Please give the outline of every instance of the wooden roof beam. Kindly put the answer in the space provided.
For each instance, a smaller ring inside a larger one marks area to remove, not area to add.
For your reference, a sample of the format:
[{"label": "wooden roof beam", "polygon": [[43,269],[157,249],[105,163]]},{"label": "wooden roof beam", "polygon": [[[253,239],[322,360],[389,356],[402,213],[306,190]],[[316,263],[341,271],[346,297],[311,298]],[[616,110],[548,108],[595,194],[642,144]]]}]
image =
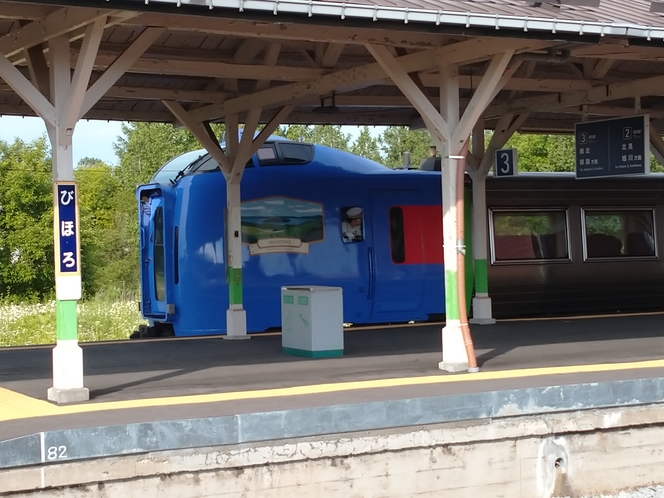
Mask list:
[{"label": "wooden roof beam", "polygon": [[58,8],[45,5],[37,5],[4,1],[0,2],[0,3],[0,19],[17,20],[24,20],[37,21],[42,19]]},{"label": "wooden roof beam", "polygon": [[[340,93],[370,86],[386,79],[387,75],[377,62],[370,64],[325,75],[315,81],[285,85],[229,100],[221,105],[212,105],[191,112],[197,121],[207,121],[220,118],[229,113],[245,112],[254,106],[266,108],[287,103],[300,98],[323,95],[335,91]],[[475,39],[446,46],[438,49],[416,52],[396,59],[407,73],[437,68],[439,58],[443,58],[447,64],[458,64],[474,60],[485,60],[497,53],[512,49],[531,50],[549,46],[552,42],[529,40],[517,40],[502,38]]]},{"label": "wooden roof beam", "polygon": [[[134,62],[127,71],[132,73],[149,74],[164,74],[178,76],[209,77],[215,78],[219,77],[241,79],[263,80],[268,74],[271,80],[286,81],[307,81],[319,79],[324,73],[322,69],[281,66],[268,66],[257,64],[236,64],[220,62],[202,62],[141,58]],[[98,55],[94,66],[99,70],[103,70],[111,64],[115,57],[108,55]],[[73,56],[74,62],[77,57]]]},{"label": "wooden roof beam", "polygon": [[240,64],[247,64],[251,63],[265,46],[265,40],[249,38],[243,41],[233,55],[233,62]]},{"label": "wooden roof beam", "polygon": [[51,39],[81,28],[100,19],[105,18],[114,11],[83,8],[63,8],[49,14],[39,21],[34,21],[18,29],[0,37],[0,53],[8,57],[19,54],[25,49],[33,47]]},{"label": "wooden roof beam", "polygon": [[175,15],[154,13],[145,13],[127,22],[145,26],[160,26],[171,30],[194,31],[249,38],[316,41],[320,42],[359,45],[370,43],[418,48],[419,49],[440,47],[449,43],[449,37],[441,34],[419,33],[396,29],[388,30],[383,29],[318,25],[312,30],[311,25],[290,23],[283,23],[225,19],[216,17]]},{"label": "wooden roof beam", "polygon": [[485,117],[499,116],[508,112],[514,113],[544,111],[577,106],[585,104],[592,104],[640,96],[664,96],[664,75],[647,78],[597,86],[588,91],[569,93],[559,93],[538,97],[530,97],[507,103],[497,104],[489,107],[485,113]]}]

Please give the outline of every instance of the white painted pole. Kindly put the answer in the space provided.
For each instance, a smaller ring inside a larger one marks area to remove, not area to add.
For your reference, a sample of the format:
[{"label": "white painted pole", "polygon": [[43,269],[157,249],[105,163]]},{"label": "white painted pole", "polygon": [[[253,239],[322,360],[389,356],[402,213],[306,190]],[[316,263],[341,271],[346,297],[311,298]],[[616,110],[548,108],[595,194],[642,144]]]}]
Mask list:
[{"label": "white painted pole", "polygon": [[242,260],[241,215],[241,193],[240,184],[241,174],[238,178],[227,174],[227,213],[226,224],[227,258],[227,275],[229,294],[229,307],[227,311],[227,330],[226,339],[247,339],[246,311],[243,307]]},{"label": "white painted pole", "polygon": [[[455,144],[448,140],[444,142],[436,141],[442,153],[441,163],[442,167],[441,183],[443,203],[443,223],[445,303],[446,322],[442,332],[442,360],[439,364],[440,369],[451,372],[467,371],[469,364],[459,317],[457,282],[456,197],[456,174],[461,162],[458,157],[459,150],[455,150]],[[440,113],[448,125],[448,137],[451,133],[459,123],[459,98],[458,71],[456,66],[449,66],[443,62],[440,66]]]},{"label": "white painted pole", "polygon": [[486,191],[486,174],[476,172],[473,176],[473,250],[476,294],[473,299],[473,316],[469,322],[473,324],[491,324],[496,322],[492,315],[492,305],[488,290],[487,222]]},{"label": "white painted pole", "polygon": [[481,170],[481,164],[485,154],[485,129],[484,118],[479,118],[472,134],[473,154],[479,161],[475,168],[469,168],[469,173],[472,179],[472,191],[473,201],[472,206],[473,256],[473,262],[475,293],[472,302],[473,317],[468,322],[474,324],[490,324],[496,322],[492,317],[491,302],[488,291],[487,232],[486,185],[486,172]]},{"label": "white painted pole", "polygon": [[[62,188],[57,184],[54,190],[54,222],[56,293],[56,345],[52,352],[53,366],[53,387],[49,388],[47,394],[48,399],[57,403],[67,403],[89,400],[89,390],[84,387],[83,362],[83,353],[78,341],[77,302],[81,297],[80,254],[80,225],[78,221],[78,191],[74,182],[72,140],[76,121],[72,122],[62,120],[69,114],[64,107],[71,104],[71,87],[69,41],[68,34],[51,40],[49,46],[51,89],[56,118],[54,125],[49,130],[52,148],[53,174],[54,182],[65,182]],[[66,251],[61,247],[73,237],[77,238],[76,251]],[[60,220],[60,213],[71,213],[70,206],[75,211],[75,220],[73,224],[67,225],[71,220]],[[78,270],[71,273],[67,270]]]}]

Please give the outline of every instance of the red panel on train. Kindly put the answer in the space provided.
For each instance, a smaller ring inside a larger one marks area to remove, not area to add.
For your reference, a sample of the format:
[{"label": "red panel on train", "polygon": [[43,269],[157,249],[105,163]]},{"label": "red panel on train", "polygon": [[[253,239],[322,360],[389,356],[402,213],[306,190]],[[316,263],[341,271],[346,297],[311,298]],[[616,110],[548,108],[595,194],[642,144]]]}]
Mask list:
[{"label": "red panel on train", "polygon": [[442,206],[400,206],[403,212],[404,222],[405,251],[406,257],[404,264],[434,264],[443,262],[442,215]]}]

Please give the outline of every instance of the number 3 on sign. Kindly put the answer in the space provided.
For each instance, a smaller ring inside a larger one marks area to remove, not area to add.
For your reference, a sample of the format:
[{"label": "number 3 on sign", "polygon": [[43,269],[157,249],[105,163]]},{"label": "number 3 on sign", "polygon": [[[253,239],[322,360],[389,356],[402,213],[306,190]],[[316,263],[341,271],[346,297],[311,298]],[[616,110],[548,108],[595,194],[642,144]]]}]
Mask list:
[{"label": "number 3 on sign", "polygon": [[515,176],[517,173],[517,150],[513,148],[509,149],[497,149],[494,156],[495,166],[495,176],[504,177]]},{"label": "number 3 on sign", "polygon": [[509,174],[511,169],[510,164],[510,156],[511,155],[506,152],[501,152],[500,156],[502,163],[500,167],[500,172],[504,174]]},{"label": "number 3 on sign", "polygon": [[56,460],[68,458],[67,453],[67,446],[61,445],[63,446],[52,446],[48,448],[47,453],[47,459],[51,461]]}]

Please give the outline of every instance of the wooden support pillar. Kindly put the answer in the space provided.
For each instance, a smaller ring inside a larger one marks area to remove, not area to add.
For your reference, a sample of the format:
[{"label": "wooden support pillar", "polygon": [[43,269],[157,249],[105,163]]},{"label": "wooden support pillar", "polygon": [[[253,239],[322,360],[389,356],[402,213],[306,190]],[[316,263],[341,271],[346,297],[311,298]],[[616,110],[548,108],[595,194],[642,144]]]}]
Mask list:
[{"label": "wooden support pillar", "polygon": [[[82,350],[78,344],[77,301],[81,298],[80,243],[78,214],[72,229],[65,230],[65,221],[60,221],[58,212],[62,213],[67,206],[62,203],[69,199],[74,209],[78,213],[78,190],[74,182],[72,141],[79,111],[83,101],[106,22],[106,18],[100,18],[87,25],[78,61],[72,77],[70,69],[69,35],[65,34],[49,40],[50,78],[50,93],[55,109],[55,123],[47,126],[52,148],[54,182],[61,182],[54,191],[55,228],[56,258],[55,263],[57,344],[53,351],[53,387],[48,390],[48,399],[58,403],[89,400],[89,390],[84,387]],[[77,251],[62,252],[61,246],[66,243],[66,239],[77,237]],[[73,182],[73,198],[59,189]],[[77,272],[64,272],[65,262],[69,263]]]},{"label": "wooden support pillar", "polygon": [[[63,403],[87,400],[90,394],[84,386],[82,351],[78,344],[77,303],[81,296],[80,227],[78,221],[78,190],[74,180],[72,140],[76,124],[85,105],[92,106],[106,91],[100,92],[93,98],[88,86],[101,39],[108,22],[106,10],[72,10],[64,7],[40,22],[28,23],[11,38],[12,49],[4,54],[25,53],[33,83],[25,78],[4,55],[0,55],[0,76],[45,122],[52,148],[54,191],[54,220],[56,292],[56,332],[57,344],[53,351],[53,387],[48,390],[48,400]],[[70,36],[72,30],[85,29],[81,47],[73,75],[71,71]],[[40,48],[35,47],[35,38],[48,43],[48,65]],[[123,73],[116,72],[113,84]]]},{"label": "wooden support pillar", "polygon": [[176,101],[162,101],[180,123],[188,129],[218,163],[225,177],[227,201],[225,219],[226,267],[229,296],[229,300],[226,318],[227,328],[226,339],[248,339],[246,320],[246,311],[243,306],[242,263],[241,208],[241,181],[246,163],[292,110],[294,106],[283,106],[265,126],[261,132],[254,138],[260,118],[262,109],[256,108],[249,111],[241,138],[238,140],[239,130],[237,114],[228,114],[225,119],[226,131],[226,151],[222,150],[220,144],[213,138],[208,124],[200,124]]},{"label": "wooden support pillar", "polygon": [[[465,167],[465,157],[459,156],[460,150],[453,141],[448,140],[435,142],[441,151],[441,182],[443,205],[443,239],[445,302],[446,321],[442,333],[442,360],[439,364],[439,368],[451,372],[467,371],[469,365],[468,358],[464,345],[460,319],[457,280],[457,254],[459,241],[457,239],[457,187],[456,183],[457,169]],[[440,84],[440,113],[449,126],[449,130],[455,130],[459,123],[459,97],[458,70],[456,66],[450,66],[443,63],[439,66]]]},{"label": "wooden support pillar", "polygon": [[465,156],[460,156],[469,138],[470,133],[487,106],[515,71],[517,66],[507,69],[514,51],[510,49],[494,56],[474,96],[460,120],[459,113],[459,92],[457,67],[441,57],[439,64],[440,84],[440,114],[427,97],[386,47],[368,44],[367,48],[382,68],[400,89],[420,114],[435,143],[442,153],[442,178],[443,218],[446,324],[442,332],[443,338],[442,360],[438,368],[453,372],[469,369],[469,357],[465,345],[460,321],[457,279],[457,253],[463,241],[456,241],[456,168],[465,167]]},{"label": "wooden support pillar", "polygon": [[[472,301],[473,317],[469,320],[471,324],[492,324],[496,321],[492,316],[492,305],[488,290],[488,258],[487,254],[488,244],[487,238],[488,226],[486,199],[486,175],[481,175],[478,168],[470,171],[472,182],[473,214],[473,258],[475,293]],[[480,156],[480,163],[484,158],[485,151],[484,130],[484,120],[480,119],[473,131],[473,150],[476,156]]]},{"label": "wooden support pillar", "polygon": [[226,188],[227,202],[225,222],[225,230],[227,253],[227,278],[229,293],[229,306],[226,317],[227,325],[226,339],[247,339],[246,311],[243,307],[242,262],[241,217],[241,191],[240,186],[241,174],[237,176],[227,175]]}]

